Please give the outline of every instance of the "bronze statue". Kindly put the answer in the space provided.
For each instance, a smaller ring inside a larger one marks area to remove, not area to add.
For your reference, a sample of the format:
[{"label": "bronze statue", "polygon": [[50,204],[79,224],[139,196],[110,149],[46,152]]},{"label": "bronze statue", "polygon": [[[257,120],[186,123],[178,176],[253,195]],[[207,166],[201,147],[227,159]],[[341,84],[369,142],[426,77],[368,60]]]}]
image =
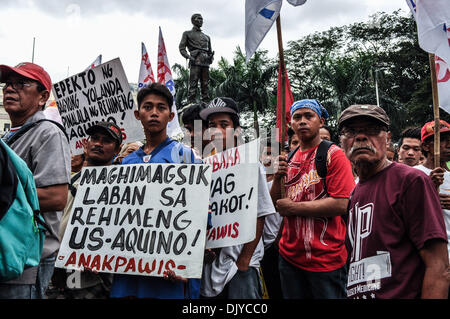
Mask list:
[{"label": "bronze statue", "polygon": [[[208,91],[209,71],[209,67],[213,60],[214,53],[211,48],[211,44],[210,37],[203,33],[201,29],[203,22],[202,14],[193,14],[191,20],[193,27],[192,29],[184,32],[179,45],[179,49],[182,56],[189,60],[190,75],[189,80],[189,84],[188,103],[196,103],[196,95],[199,79],[201,86],[201,100],[206,103],[209,102]],[[187,52],[186,48],[188,49],[189,53]]]}]

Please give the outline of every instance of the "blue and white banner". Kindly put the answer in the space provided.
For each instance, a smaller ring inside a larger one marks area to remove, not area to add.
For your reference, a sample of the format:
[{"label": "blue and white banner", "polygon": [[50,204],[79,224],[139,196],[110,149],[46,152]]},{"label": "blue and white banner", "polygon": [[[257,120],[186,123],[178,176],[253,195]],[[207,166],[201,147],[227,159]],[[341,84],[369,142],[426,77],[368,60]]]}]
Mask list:
[{"label": "blue and white banner", "polygon": [[[282,0],[246,0],[245,5],[245,37],[246,59],[246,64],[253,55],[279,15],[282,4]],[[287,0],[291,5],[296,6],[303,5],[307,0]]]},{"label": "blue and white banner", "polygon": [[247,63],[253,55],[279,15],[282,4],[282,0],[246,0],[245,5],[245,38],[246,60]]},{"label": "blue and white banner", "polygon": [[424,50],[430,53],[433,53],[446,61],[450,61],[450,5],[448,0],[406,0],[416,20],[418,33],[418,39],[420,47]]}]

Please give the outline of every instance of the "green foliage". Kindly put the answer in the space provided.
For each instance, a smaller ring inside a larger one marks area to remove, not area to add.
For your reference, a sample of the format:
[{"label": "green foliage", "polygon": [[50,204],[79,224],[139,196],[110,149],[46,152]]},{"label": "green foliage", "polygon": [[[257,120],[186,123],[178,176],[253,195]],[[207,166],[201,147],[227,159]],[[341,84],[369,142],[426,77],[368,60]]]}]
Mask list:
[{"label": "green foliage", "polygon": [[[232,64],[222,57],[218,63],[218,68],[210,68],[210,76],[209,89],[211,97],[224,96],[233,98],[238,104],[242,112],[253,112],[254,126],[257,131],[259,131],[258,114],[264,114],[269,110],[274,110],[276,107],[276,100],[271,97],[274,84],[276,90],[276,79],[277,63],[269,61],[267,57],[267,51],[257,51],[247,65],[245,62],[245,56],[240,47],[237,46]],[[175,81],[177,92],[176,99],[177,105],[185,105],[187,100],[187,90],[189,74],[189,70],[175,63],[174,70],[178,77]]]},{"label": "green foliage", "polygon": [[[368,17],[367,21],[339,27],[333,27],[326,31],[313,33],[295,41],[290,41],[284,53],[290,82],[295,100],[310,98],[314,98],[323,104],[330,114],[328,125],[335,126],[339,115],[345,108],[353,104],[377,104],[376,84],[378,88],[379,105],[385,109],[391,120],[391,129],[394,139],[398,138],[401,130],[408,126],[422,126],[425,122],[433,119],[430,75],[428,54],[419,47],[415,22],[412,16],[402,16],[399,10],[390,14],[380,12]],[[267,51],[257,51],[247,65],[245,61],[245,56],[241,49],[237,46],[232,63],[222,57],[218,63],[218,68],[210,68],[210,97],[227,96],[236,100],[244,114],[245,123],[250,123],[252,117],[256,130],[260,125],[269,130],[275,126],[278,58],[270,59],[267,55]],[[186,104],[189,72],[187,68],[174,64],[174,70],[178,77],[175,81],[177,91],[176,102],[179,107]],[[441,110],[441,118],[447,120],[450,116]]]},{"label": "green foliage", "polygon": [[181,65],[176,63],[172,67],[176,77],[174,75],[174,81],[176,90],[175,99],[175,104],[177,107],[177,109],[181,109],[183,107],[187,104],[188,91],[189,79],[189,70]]},{"label": "green foliage", "polygon": [[381,12],[371,15],[367,21],[330,29],[324,32],[309,35],[297,41],[289,42],[286,52],[287,67],[295,99],[306,98],[316,98],[326,107],[330,114],[329,125],[335,125],[338,114],[344,109],[352,104],[377,104],[376,89],[374,85],[378,84],[379,103],[387,112],[392,122],[391,130],[395,139],[406,126],[421,126],[429,119],[433,117],[431,105],[431,90],[428,54],[419,47],[415,22],[412,17],[400,16],[400,10],[389,14]]}]

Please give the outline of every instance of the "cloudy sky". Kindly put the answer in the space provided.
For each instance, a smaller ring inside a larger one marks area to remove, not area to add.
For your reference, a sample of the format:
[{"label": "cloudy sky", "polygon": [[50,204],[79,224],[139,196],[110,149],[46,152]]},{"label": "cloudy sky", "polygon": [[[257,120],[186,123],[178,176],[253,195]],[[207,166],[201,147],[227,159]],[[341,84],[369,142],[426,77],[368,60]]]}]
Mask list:
[{"label": "cloudy sky", "polygon": [[[151,58],[151,63],[156,76],[156,66],[158,31],[161,26],[170,64],[178,63],[186,66],[186,60],[179,54],[178,45],[183,31],[191,29],[190,17],[194,13],[201,13],[204,20],[203,31],[211,37],[216,63],[221,56],[230,60],[237,45],[245,48],[244,38],[245,22],[244,10],[245,0],[43,0],[0,0],[0,64],[13,65],[26,61],[31,61],[34,37],[35,41],[34,62],[46,68],[54,83],[84,70],[101,53],[105,62],[120,57],[129,82],[137,82],[140,62],[141,42],[144,42]],[[294,7],[285,1],[281,10],[283,41],[285,48],[289,40],[296,40],[310,33],[326,30],[333,26],[338,26],[367,20],[370,15],[380,11],[391,13],[400,8],[405,15],[409,10],[404,0],[308,0],[303,6]],[[259,47],[269,50],[269,57],[275,57],[277,53],[276,29],[274,25]]]}]

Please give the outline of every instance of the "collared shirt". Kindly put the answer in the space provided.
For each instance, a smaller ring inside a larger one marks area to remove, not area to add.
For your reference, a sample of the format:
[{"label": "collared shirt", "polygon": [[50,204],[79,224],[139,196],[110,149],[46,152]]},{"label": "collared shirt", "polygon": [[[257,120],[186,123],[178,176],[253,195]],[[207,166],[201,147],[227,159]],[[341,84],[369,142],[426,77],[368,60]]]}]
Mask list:
[{"label": "collared shirt", "polygon": [[[35,180],[36,188],[42,188],[62,184],[69,184],[70,180],[71,163],[70,150],[69,144],[63,131],[55,125],[47,121],[44,121],[35,126],[14,142],[10,146],[26,163],[32,172]],[[62,211],[41,211],[41,213],[52,232],[46,235],[42,255],[43,259],[53,254],[59,249],[60,243],[58,236],[61,215]],[[34,284],[36,281],[37,267],[33,267],[25,270],[21,277],[7,283]],[[38,111],[23,124],[33,123],[41,119],[45,119],[45,115],[42,111]]]}]

